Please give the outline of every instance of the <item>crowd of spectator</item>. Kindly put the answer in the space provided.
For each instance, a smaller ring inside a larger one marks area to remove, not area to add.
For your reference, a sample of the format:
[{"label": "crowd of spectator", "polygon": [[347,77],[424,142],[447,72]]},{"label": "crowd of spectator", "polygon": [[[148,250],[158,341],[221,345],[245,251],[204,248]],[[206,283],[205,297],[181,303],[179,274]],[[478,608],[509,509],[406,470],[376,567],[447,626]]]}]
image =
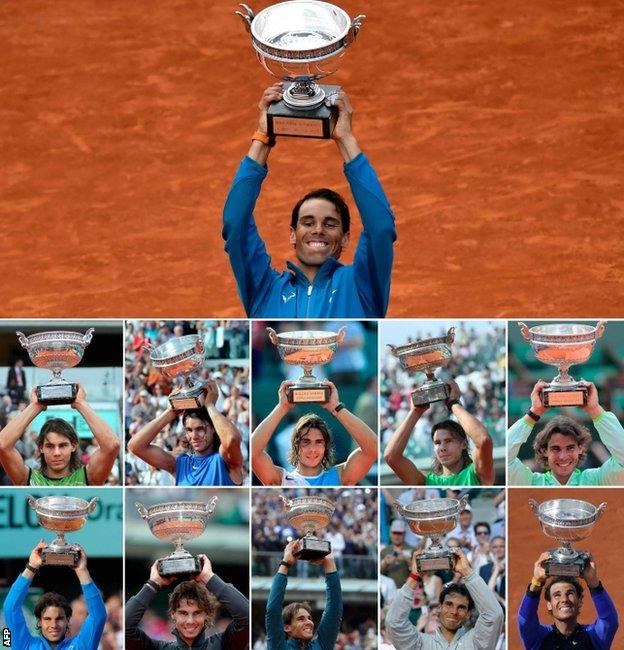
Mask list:
[{"label": "crowd of spectator", "polygon": [[[462,402],[465,408],[485,425],[496,447],[505,447],[505,387],[506,365],[505,328],[503,323],[491,322],[487,328],[476,328],[467,323],[457,323],[449,367],[436,371],[436,378],[444,380],[455,379],[462,393]],[[402,369],[397,358],[388,352],[382,355],[380,373],[380,432],[382,453],[395,430],[408,414],[412,390],[426,379],[423,375],[411,375]],[[441,401],[433,404],[418,421],[406,448],[406,457],[413,459],[432,458],[433,448],[430,433],[434,423],[448,418],[447,409]],[[414,331],[403,343],[415,340],[446,335],[446,327],[436,331]]]},{"label": "crowd of spectator", "polygon": [[[245,473],[248,474],[249,408],[250,383],[249,378],[249,326],[246,320],[212,320],[208,321],[130,321],[126,322],[125,345],[125,421],[126,441],[144,426],[168,408],[168,395],[183,379],[169,380],[150,362],[150,351],[176,336],[199,335],[204,343],[205,365],[196,375],[201,380],[213,380],[218,384],[220,396],[215,406],[237,426],[242,435],[242,446]],[[170,474],[152,467],[126,450],[125,472],[127,485],[173,485],[174,479]],[[185,449],[182,423],[180,417],[158,434],[153,443],[172,453],[182,453]]]}]

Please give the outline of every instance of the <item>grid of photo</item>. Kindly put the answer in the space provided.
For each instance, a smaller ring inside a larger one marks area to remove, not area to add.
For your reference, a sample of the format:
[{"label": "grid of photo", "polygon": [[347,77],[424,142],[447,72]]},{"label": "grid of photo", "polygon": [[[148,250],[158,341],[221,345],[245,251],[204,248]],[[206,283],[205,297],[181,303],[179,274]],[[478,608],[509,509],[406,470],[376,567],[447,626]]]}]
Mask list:
[{"label": "grid of photo", "polygon": [[624,320],[354,320],[162,319],[24,320],[0,320],[0,599],[3,648],[81,650],[165,649],[350,650],[617,648],[624,643],[617,626],[624,599],[617,542],[624,495]]}]

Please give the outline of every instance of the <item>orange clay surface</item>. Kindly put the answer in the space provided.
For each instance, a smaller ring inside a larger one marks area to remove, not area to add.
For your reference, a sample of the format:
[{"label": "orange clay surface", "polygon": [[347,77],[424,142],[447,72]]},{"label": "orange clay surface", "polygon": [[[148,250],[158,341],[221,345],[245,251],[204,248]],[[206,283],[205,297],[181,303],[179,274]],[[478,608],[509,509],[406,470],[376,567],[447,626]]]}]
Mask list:
[{"label": "orange clay surface", "polygon": [[[607,508],[595,526],[589,538],[572,544],[573,548],[590,552],[595,558],[598,574],[621,616],[624,609],[624,584],[621,579],[621,540],[624,535],[624,519],[621,514],[624,508],[624,490],[617,488],[587,488],[527,489],[513,488],[508,491],[507,511],[509,516],[508,541],[509,554],[508,559],[509,571],[507,588],[509,617],[508,650],[523,650],[517,628],[516,617],[522,597],[532,577],[534,564],[541,553],[559,545],[555,540],[544,535],[528,504],[528,499],[532,497],[539,503],[552,499],[562,498],[579,499],[597,506],[602,502],[607,502]],[[585,593],[579,623],[592,623],[597,615],[585,583],[581,580]],[[540,602],[539,617],[541,623],[550,626],[554,621],[547,611],[542,594]],[[620,626],[613,644],[613,649],[624,647],[623,633]]]},{"label": "orange clay surface", "polygon": [[[624,5],[618,0],[500,2],[496,0],[402,1],[338,0],[350,14],[367,13],[363,29],[330,82],[345,86],[355,108],[354,131],[378,172],[396,215],[398,233],[389,316],[621,316],[624,287],[621,258],[624,158]],[[273,80],[258,62],[231,1],[4,0],[0,8],[0,112],[1,316],[244,316],[220,237],[221,209],[232,177],[257,125],[257,99]],[[255,216],[278,269],[293,251],[287,242],[291,205],[307,190],[325,185],[347,193],[339,155],[332,142],[282,138],[270,157],[270,171]],[[343,261],[351,261],[358,225]],[[257,11],[270,3],[252,2]]]}]

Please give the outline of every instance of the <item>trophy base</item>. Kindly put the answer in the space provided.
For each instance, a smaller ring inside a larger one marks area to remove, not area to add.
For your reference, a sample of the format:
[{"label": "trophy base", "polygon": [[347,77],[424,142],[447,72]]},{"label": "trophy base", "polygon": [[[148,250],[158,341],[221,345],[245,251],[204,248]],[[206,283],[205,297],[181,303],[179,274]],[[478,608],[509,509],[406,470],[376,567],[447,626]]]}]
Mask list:
[{"label": "trophy base", "polygon": [[192,576],[201,573],[201,566],[199,558],[190,555],[181,557],[168,557],[157,560],[157,571],[161,577],[182,576]]},{"label": "trophy base", "polygon": [[[285,136],[326,139],[330,138],[337,119],[337,110],[323,104],[313,108],[292,108],[282,100],[270,105],[267,111],[267,127],[269,137],[278,136]],[[326,97],[338,92],[341,88],[335,85],[320,85]]]},{"label": "trophy base", "polygon": [[421,406],[435,402],[444,401],[450,396],[450,388],[443,382],[436,382],[434,383],[426,384],[415,389],[411,394],[412,402],[414,406]]},{"label": "trophy base", "polygon": [[76,568],[79,563],[81,555],[81,548],[77,545],[73,545],[61,550],[56,550],[52,547],[44,547],[41,552],[42,565],[53,566],[66,566]]},{"label": "trophy base", "polygon": [[203,388],[201,387],[194,390],[181,391],[169,396],[169,402],[174,410],[193,410],[201,408],[204,406],[204,395]]},{"label": "trophy base", "polygon": [[287,390],[287,399],[289,403],[326,403],[328,400],[331,393],[330,387],[325,385],[311,385],[310,387],[296,386],[290,386]]},{"label": "trophy base", "polygon": [[560,560],[556,559],[556,549],[551,549],[551,558],[545,562],[545,568],[546,576],[565,577],[579,577],[581,576],[589,558],[589,554],[585,552],[579,552],[572,558],[568,560]]},{"label": "trophy base", "polygon": [[428,556],[424,554],[416,558],[417,570],[419,574],[425,571],[452,570],[454,566],[454,560],[455,556],[449,551],[442,555]]},{"label": "trophy base", "polygon": [[36,387],[36,395],[39,403],[49,405],[66,404],[70,404],[75,400],[78,390],[78,384],[62,382],[57,384],[47,384]]},{"label": "trophy base", "polygon": [[300,553],[297,554],[297,559],[308,561],[322,559],[331,553],[331,544],[329,541],[323,540],[313,537],[305,537],[299,540],[300,544]]},{"label": "trophy base", "polygon": [[588,392],[586,388],[582,386],[571,386],[564,388],[558,388],[551,385],[547,388],[543,389],[542,394],[542,401],[543,405],[548,407],[563,406],[585,406],[587,403],[587,398]]}]

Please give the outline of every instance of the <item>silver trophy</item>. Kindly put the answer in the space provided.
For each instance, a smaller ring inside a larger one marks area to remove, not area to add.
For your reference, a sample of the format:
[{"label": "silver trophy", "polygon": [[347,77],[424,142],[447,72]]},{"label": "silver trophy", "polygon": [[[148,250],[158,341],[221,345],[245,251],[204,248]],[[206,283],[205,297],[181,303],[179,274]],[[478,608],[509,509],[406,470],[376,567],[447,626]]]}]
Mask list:
[{"label": "silver trophy", "polygon": [[530,497],[529,502],[531,509],[539,521],[543,533],[561,543],[557,549],[549,549],[550,557],[545,564],[546,576],[568,576],[577,577],[581,576],[589,558],[589,553],[573,549],[571,543],[583,540],[590,536],[596,523],[601,516],[607,504],[603,502],[597,507],[588,502],[572,499],[558,499],[550,500],[540,503]]},{"label": "silver trophy", "polygon": [[288,401],[292,403],[326,403],[332,390],[316,378],[312,372],[313,367],[317,365],[323,365],[331,361],[338,345],[344,338],[346,327],[342,326],[338,332],[316,331],[297,331],[278,333],[272,328],[267,328],[271,342],[276,346],[282,360],[287,364],[302,366],[304,373],[287,391]]},{"label": "silver trophy", "polygon": [[416,559],[418,574],[424,571],[453,570],[455,559],[454,551],[443,545],[443,537],[454,529],[458,524],[460,514],[465,507],[468,497],[464,495],[460,500],[449,498],[427,499],[416,501],[404,506],[396,500],[393,505],[398,514],[405,519],[409,527],[415,534],[431,539],[431,545]]},{"label": "silver trophy", "polygon": [[48,530],[55,532],[57,536],[51,543],[42,549],[41,556],[43,565],[55,565],[75,567],[79,565],[82,549],[80,545],[67,542],[64,535],[68,532],[75,532],[82,528],[86,522],[88,515],[92,513],[96,506],[99,499],[95,497],[89,501],[80,498],[60,495],[43,497],[35,500],[32,496],[28,496],[28,504],[35,511],[39,524]]},{"label": "silver trophy", "polygon": [[195,377],[195,373],[203,367],[205,354],[203,341],[197,334],[179,337],[174,337],[153,349],[150,354],[150,359],[154,367],[158,369],[167,379],[172,380],[183,378],[183,384],[178,390],[169,395],[169,401],[172,407],[177,410],[196,409],[204,406],[204,383]]},{"label": "silver trophy", "polygon": [[315,535],[319,529],[327,527],[335,509],[333,502],[326,497],[310,495],[291,499],[281,496],[288,514],[287,519],[290,525],[300,532],[304,532],[304,537],[300,539],[300,551],[297,556],[300,560],[315,560],[323,558],[331,553],[331,542],[319,538]]},{"label": "silver trophy", "polygon": [[47,369],[52,371],[53,377],[47,384],[36,387],[36,394],[39,402],[46,405],[63,404],[70,404],[75,400],[78,390],[78,384],[68,382],[60,376],[63,370],[76,366],[82,359],[84,350],[91,341],[94,333],[94,328],[89,328],[84,334],[71,331],[47,331],[26,336],[20,331],[16,332],[22,347],[26,349],[33,364],[38,367]]},{"label": "silver trophy", "polygon": [[570,366],[586,362],[590,357],[597,339],[601,338],[605,329],[606,321],[599,321],[596,326],[567,323],[542,325],[529,328],[524,322],[518,322],[523,338],[529,342],[536,357],[539,361],[556,367],[559,373],[542,392],[542,401],[545,406],[584,406],[587,402],[587,388],[578,384],[568,373]]},{"label": "silver trophy", "polygon": [[184,501],[164,503],[151,506],[147,508],[140,503],[134,503],[142,518],[147,522],[152,533],[157,539],[174,543],[175,547],[174,552],[164,558],[158,559],[157,570],[162,577],[177,576],[191,576],[200,573],[202,569],[200,559],[187,551],[183,546],[184,542],[196,538],[202,534],[210,517],[214,511],[218,496],[213,496],[209,503]]},{"label": "silver trophy", "polygon": [[315,82],[333,73],[337,70],[347,47],[355,40],[365,16],[359,15],[351,20],[347,13],[335,5],[317,0],[292,0],[271,5],[255,15],[252,9],[245,4],[241,4],[242,11],[237,11],[252,39],[252,44],[263,67],[271,74],[281,80],[291,82],[281,101],[270,106],[267,117],[269,136],[282,135],[321,138],[329,138],[335,124],[336,113],[325,105],[326,98],[340,91],[340,86],[320,86]]},{"label": "silver trophy", "polygon": [[448,366],[452,357],[451,345],[455,336],[455,328],[451,327],[445,336],[418,340],[401,346],[388,345],[392,354],[397,358],[403,370],[410,374],[425,373],[426,381],[421,385],[413,390],[411,394],[413,405],[418,406],[446,400],[449,396],[450,390],[446,383],[435,378],[435,371],[439,368]]}]

